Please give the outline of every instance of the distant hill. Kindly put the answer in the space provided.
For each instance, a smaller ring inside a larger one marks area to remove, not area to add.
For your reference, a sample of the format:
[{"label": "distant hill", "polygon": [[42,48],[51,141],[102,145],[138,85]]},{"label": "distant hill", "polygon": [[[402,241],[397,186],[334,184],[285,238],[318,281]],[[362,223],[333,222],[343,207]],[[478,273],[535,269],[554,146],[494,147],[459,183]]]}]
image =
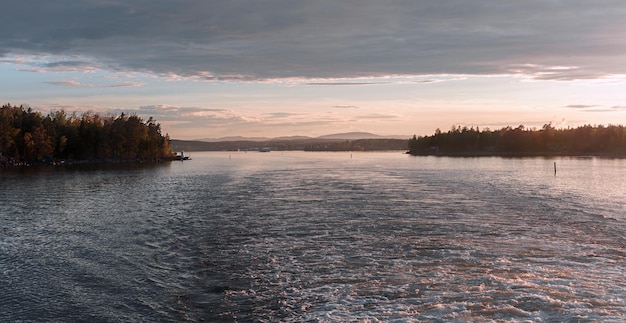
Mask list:
[{"label": "distant hill", "polygon": [[387,135],[383,136],[371,133],[365,132],[349,132],[345,133],[340,133],[321,136],[316,139],[329,139],[348,140],[371,139],[396,139],[407,140],[412,137],[409,135]]},{"label": "distant hill", "polygon": [[212,142],[232,142],[239,141],[256,142],[279,141],[298,141],[318,139],[325,140],[347,140],[370,139],[409,139],[411,136],[381,136],[376,134],[365,132],[348,132],[346,133],[342,133],[330,134],[317,137],[299,136],[286,136],[270,138],[266,137],[254,137],[232,136],[216,138],[206,138],[193,140],[193,141]]},{"label": "distant hill", "polygon": [[285,136],[281,137],[276,137],[269,140],[271,141],[296,141],[313,139],[313,138],[305,136]]},{"label": "distant hill", "polygon": [[227,136],[229,137],[211,138],[206,138],[193,140],[193,141],[214,142],[222,142],[241,141],[268,141],[272,139],[273,138],[261,137],[253,137],[233,136]]},{"label": "distant hill", "polygon": [[379,139],[384,137],[378,135],[366,132],[349,132],[347,133],[343,133],[331,134],[318,137],[316,138],[321,139],[338,139],[346,140],[369,139]]}]

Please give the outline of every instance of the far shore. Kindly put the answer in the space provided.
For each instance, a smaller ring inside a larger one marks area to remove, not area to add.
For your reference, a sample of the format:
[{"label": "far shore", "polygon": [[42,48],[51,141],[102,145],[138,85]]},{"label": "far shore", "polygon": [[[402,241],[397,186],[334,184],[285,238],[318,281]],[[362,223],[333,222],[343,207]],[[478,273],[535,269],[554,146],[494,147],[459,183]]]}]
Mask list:
[{"label": "far shore", "polygon": [[582,154],[559,152],[486,152],[482,151],[476,152],[415,152],[407,151],[406,154],[413,156],[425,156],[448,157],[501,157],[508,158],[541,157],[545,158],[564,157],[589,158],[595,157],[602,158],[626,158],[626,154],[612,153],[586,153]]}]

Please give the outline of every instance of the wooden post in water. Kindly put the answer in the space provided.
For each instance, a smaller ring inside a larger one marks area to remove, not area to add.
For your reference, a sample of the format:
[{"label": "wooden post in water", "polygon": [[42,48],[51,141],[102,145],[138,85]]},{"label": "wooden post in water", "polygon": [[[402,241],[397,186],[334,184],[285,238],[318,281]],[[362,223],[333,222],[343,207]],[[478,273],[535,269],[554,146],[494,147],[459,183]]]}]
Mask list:
[{"label": "wooden post in water", "polygon": [[554,173],[556,177],[557,169],[556,162],[554,162]]}]

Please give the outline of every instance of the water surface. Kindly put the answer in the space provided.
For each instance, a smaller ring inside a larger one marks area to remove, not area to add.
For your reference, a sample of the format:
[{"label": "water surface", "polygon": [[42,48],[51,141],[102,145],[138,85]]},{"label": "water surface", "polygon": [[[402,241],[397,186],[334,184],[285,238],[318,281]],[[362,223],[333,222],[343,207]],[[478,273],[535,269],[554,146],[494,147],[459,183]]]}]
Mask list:
[{"label": "water surface", "polygon": [[216,152],[192,154],[193,160],[156,165],[129,165],[106,167],[0,169],[0,320],[5,321],[294,321],[544,321],[622,321],[626,312],[626,254],[625,223],[626,161],[617,159],[583,158],[528,158],[524,159],[413,157],[397,153]]}]

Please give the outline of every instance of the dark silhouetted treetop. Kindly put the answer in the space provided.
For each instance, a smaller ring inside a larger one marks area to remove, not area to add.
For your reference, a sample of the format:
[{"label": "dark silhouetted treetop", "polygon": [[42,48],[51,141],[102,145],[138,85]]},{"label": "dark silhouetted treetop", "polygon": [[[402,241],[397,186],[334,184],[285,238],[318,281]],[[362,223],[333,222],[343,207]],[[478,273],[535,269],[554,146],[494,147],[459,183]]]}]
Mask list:
[{"label": "dark silhouetted treetop", "polygon": [[119,116],[105,115],[89,112],[81,114],[73,113],[69,115],[63,110],[51,112],[44,117],[40,112],[21,106],[13,106],[5,103],[0,109],[0,163],[5,165],[18,162],[23,163],[40,162],[44,159],[49,160],[110,160],[115,161],[130,160],[153,161],[172,158],[169,142],[169,137],[161,133],[160,125],[151,118],[145,122],[136,115],[127,115],[123,113]]},{"label": "dark silhouetted treetop", "polygon": [[478,129],[457,126],[444,133],[438,130],[432,136],[415,137],[408,140],[409,153],[416,155],[591,155],[626,156],[626,129],[623,125],[595,126],[587,125],[576,128],[556,129],[550,124],[546,124],[540,129],[529,129],[521,125],[515,128],[509,126],[498,130]]}]

